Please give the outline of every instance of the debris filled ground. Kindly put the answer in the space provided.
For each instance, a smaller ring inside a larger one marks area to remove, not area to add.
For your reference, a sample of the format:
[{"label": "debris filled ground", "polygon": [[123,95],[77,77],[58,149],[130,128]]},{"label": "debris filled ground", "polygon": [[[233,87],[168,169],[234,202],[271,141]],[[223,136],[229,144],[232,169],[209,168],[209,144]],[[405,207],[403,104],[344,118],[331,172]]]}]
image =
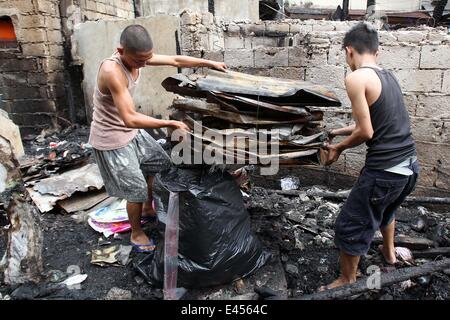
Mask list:
[{"label": "debris filled ground", "polygon": [[[308,189],[298,197],[284,196],[269,192],[262,187],[254,186],[244,198],[252,223],[252,227],[266,248],[274,254],[273,262],[255,275],[240,282],[216,288],[190,290],[185,297],[191,299],[229,299],[234,297],[245,299],[258,299],[253,288],[264,286],[280,286],[280,283],[264,283],[264,274],[283,267],[287,287],[286,298],[297,298],[303,295],[314,293],[320,285],[327,284],[338,276],[338,253],[333,244],[333,224],[341,204],[306,196]],[[116,244],[129,245],[128,233],[106,239],[89,227],[86,221],[86,217],[79,213],[68,215],[56,209],[43,215],[45,278],[42,283],[35,285],[24,285],[12,288],[4,286],[0,287],[3,298],[24,299],[163,299],[162,289],[151,288],[133,267],[134,263],[145,257],[141,254],[132,253],[130,262],[125,266],[110,266],[102,267],[91,264],[91,254],[94,249],[108,247]],[[423,207],[402,207],[397,217],[397,235],[403,234],[412,237],[429,239],[440,247],[450,247],[450,219],[447,208],[443,208],[438,212],[432,212]],[[359,299],[450,299],[450,277],[447,269],[446,273],[437,273],[397,284],[390,287],[353,297]],[[88,275],[79,290],[57,289],[54,284],[60,282],[73,272]],[[363,275],[368,266],[377,264],[385,273],[390,268],[384,264],[379,253],[375,250],[376,246],[372,246],[371,252],[361,261],[360,270]],[[145,231],[158,240],[162,237],[163,225],[148,224]],[[0,251],[4,251],[6,230],[2,228]],[[3,228],[7,222],[2,211],[1,222]],[[414,259],[417,265],[424,263],[427,259]]]}]

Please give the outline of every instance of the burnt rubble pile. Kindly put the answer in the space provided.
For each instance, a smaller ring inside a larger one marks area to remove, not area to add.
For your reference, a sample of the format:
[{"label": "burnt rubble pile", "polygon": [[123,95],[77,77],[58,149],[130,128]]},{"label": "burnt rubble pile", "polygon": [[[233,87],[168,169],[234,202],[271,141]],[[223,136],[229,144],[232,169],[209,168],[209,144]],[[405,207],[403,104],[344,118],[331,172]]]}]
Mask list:
[{"label": "burnt rubble pile", "polygon": [[[193,152],[202,152],[206,150],[222,157],[235,159],[238,163],[249,164],[263,164],[278,158],[281,165],[320,164],[320,148],[327,135],[320,131],[323,117],[323,107],[340,106],[340,101],[333,92],[320,86],[303,81],[256,76],[232,71],[224,72],[209,70],[206,76],[196,74],[188,75],[178,74],[164,80],[162,84],[166,90],[183,96],[174,100],[172,118],[182,121],[194,130],[190,137],[201,139],[202,147],[192,146]],[[263,142],[267,142],[263,148],[252,148]]]},{"label": "burnt rubble pile", "polygon": [[[328,191],[316,186],[311,188],[300,188],[299,196],[285,196],[260,187],[253,187],[244,199],[252,220],[255,231],[266,246],[279,253],[286,275],[290,297],[294,298],[314,293],[320,285],[328,284],[339,276],[338,251],[334,245],[334,223],[344,202],[327,201],[320,197],[307,195]],[[437,261],[450,256],[450,218],[447,212],[434,212],[418,205],[400,208],[396,217],[396,246],[401,248],[397,252],[399,263],[394,267],[386,264],[377,248],[381,241],[381,233],[377,233],[368,254],[362,258],[359,268],[359,277],[370,276],[370,266],[378,266],[382,272],[390,272],[398,268],[405,268],[413,266],[423,266],[430,262]],[[450,269],[442,272],[436,272],[396,283],[381,289],[360,294],[352,298],[371,299],[449,299],[450,277]]]}]

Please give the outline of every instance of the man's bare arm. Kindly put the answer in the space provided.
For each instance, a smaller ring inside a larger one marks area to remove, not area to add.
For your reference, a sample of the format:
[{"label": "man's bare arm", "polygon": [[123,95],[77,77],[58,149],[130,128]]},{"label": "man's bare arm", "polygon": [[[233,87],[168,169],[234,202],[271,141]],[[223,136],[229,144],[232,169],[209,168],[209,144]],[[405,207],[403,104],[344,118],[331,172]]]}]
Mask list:
[{"label": "man's bare arm", "polygon": [[[325,147],[328,151],[328,156],[325,165],[329,165],[338,160],[341,153],[345,150],[359,145],[371,139],[373,135],[373,129],[371,123],[369,107],[365,95],[365,84],[361,75],[355,72],[346,77],[346,84],[347,92],[352,104],[352,113],[355,121],[355,125],[349,136],[339,143],[334,145],[326,145]],[[344,132],[351,129],[349,128],[345,128]]]},{"label": "man's bare arm", "polygon": [[226,65],[222,62],[220,62],[209,60],[192,57],[180,55],[173,56],[167,55],[163,55],[155,54],[145,63],[148,65],[157,66],[166,65],[183,68],[194,67],[207,67],[216,69],[222,71],[226,71]]},{"label": "man's bare arm", "polygon": [[104,74],[106,82],[111,93],[115,104],[117,107],[121,118],[127,127],[132,128],[155,128],[170,127],[179,128],[185,130],[189,130],[189,128],[182,122],[170,120],[162,120],[147,116],[136,111],[132,98],[126,86],[126,80],[121,70],[107,70]]},{"label": "man's bare arm", "polygon": [[334,129],[329,132],[329,136],[331,137],[340,136],[347,136],[351,135],[357,125],[353,124],[346,127],[341,128],[337,129]]},{"label": "man's bare arm", "polygon": [[352,112],[355,122],[355,126],[350,135],[336,146],[341,151],[357,146],[371,139],[373,135],[373,131],[370,116],[369,106],[365,94],[365,85],[363,80],[358,73],[350,74],[346,79],[346,87],[352,106]]}]

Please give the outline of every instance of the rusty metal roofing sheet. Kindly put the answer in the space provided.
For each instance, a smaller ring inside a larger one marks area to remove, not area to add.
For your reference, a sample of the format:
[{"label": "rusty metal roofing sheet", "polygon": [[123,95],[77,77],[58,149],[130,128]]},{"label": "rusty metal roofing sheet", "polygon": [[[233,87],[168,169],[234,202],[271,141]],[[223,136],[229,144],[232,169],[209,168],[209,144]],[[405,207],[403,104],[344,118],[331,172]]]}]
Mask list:
[{"label": "rusty metal roofing sheet", "polygon": [[202,91],[217,91],[242,95],[258,96],[276,98],[285,98],[290,97],[301,103],[304,98],[308,104],[315,105],[329,105],[340,106],[341,104],[335,93],[322,86],[312,84],[308,82],[297,80],[275,78],[251,75],[233,71],[221,72],[213,70],[209,70],[208,75],[203,78],[199,78],[196,82],[197,88]]}]

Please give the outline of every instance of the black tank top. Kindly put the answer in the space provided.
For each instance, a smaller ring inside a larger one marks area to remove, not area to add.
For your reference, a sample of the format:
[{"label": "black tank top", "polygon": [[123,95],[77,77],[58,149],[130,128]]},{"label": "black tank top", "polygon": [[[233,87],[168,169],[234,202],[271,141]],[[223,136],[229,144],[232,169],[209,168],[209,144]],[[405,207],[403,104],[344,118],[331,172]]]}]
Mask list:
[{"label": "black tank top", "polygon": [[416,151],[415,144],[412,137],[409,115],[404,103],[404,98],[399,83],[391,71],[384,69],[380,70],[376,68],[368,67],[363,67],[373,69],[377,74],[381,81],[382,87],[381,93],[378,99],[369,107],[372,125],[374,132],[373,137],[365,143],[368,146],[365,166],[371,169],[378,169],[382,170],[390,168],[400,163],[409,157],[416,155]]}]

